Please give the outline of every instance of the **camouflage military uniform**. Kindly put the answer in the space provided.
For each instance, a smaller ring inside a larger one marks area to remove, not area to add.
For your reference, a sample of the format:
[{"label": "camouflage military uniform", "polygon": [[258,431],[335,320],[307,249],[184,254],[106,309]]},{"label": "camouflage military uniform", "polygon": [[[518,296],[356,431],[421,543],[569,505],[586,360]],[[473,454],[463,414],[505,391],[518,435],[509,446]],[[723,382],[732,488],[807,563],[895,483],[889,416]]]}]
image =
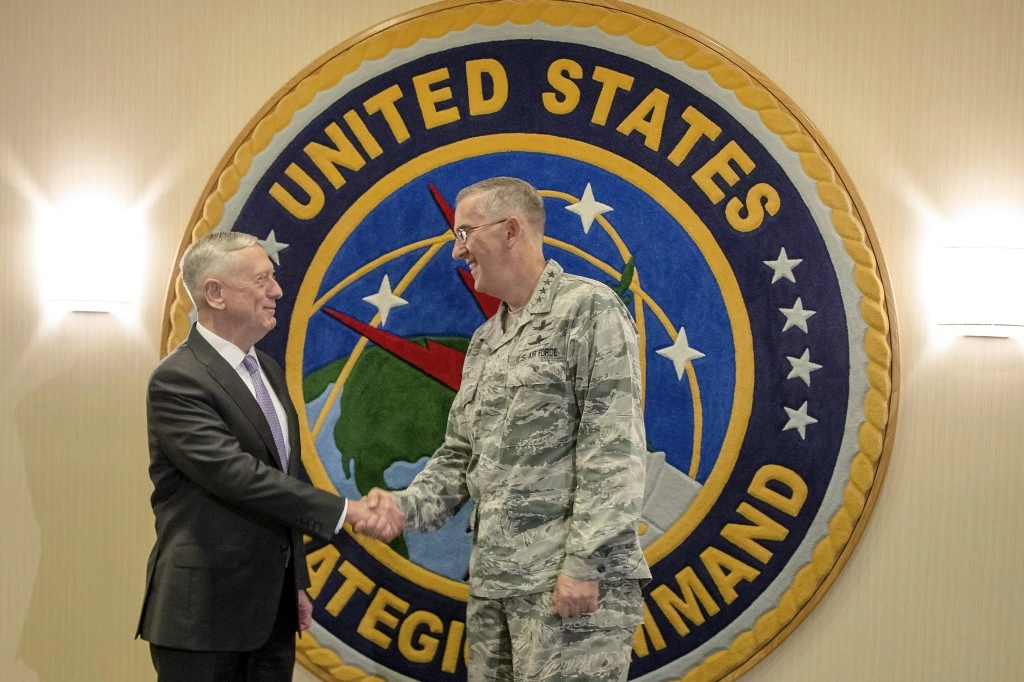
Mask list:
[{"label": "camouflage military uniform", "polygon": [[[473,660],[474,642],[486,639],[482,623],[473,623],[474,600],[498,600],[546,594],[548,612],[558,572],[580,580],[599,580],[604,587],[651,577],[638,542],[637,527],[644,490],[645,435],[640,400],[640,380],[636,330],[621,301],[608,287],[582,277],[566,274],[558,264],[549,260],[521,316],[506,330],[501,329],[506,306],[476,331],[467,350],[461,387],[449,413],[445,441],[407,490],[396,493],[409,527],[424,530],[440,528],[470,496],[477,504],[474,517],[475,540],[470,560],[468,632]],[[641,605],[637,593],[633,610],[615,625],[631,630],[639,622]],[[515,609],[545,608],[516,601]]]},{"label": "camouflage military uniform", "polygon": [[628,579],[611,583],[601,582],[597,611],[572,618],[562,618],[553,611],[552,592],[547,591],[495,600],[470,596],[467,611],[470,654],[467,677],[471,682],[512,680],[593,682],[598,680],[619,682],[626,679],[635,629],[641,618],[641,597],[639,581]]}]

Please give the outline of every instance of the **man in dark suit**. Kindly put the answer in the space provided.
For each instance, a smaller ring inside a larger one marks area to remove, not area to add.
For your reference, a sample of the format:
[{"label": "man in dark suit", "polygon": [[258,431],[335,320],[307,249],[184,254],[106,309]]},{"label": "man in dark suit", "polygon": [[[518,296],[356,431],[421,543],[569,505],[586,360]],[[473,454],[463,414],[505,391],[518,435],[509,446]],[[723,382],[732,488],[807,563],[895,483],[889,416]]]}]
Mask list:
[{"label": "man in dark suit", "polygon": [[240,233],[214,233],[195,242],[181,260],[182,277],[199,316],[186,341],[161,362],[152,375],[148,389],[149,472],[154,486],[151,502],[156,522],[156,542],[148,562],[146,594],[137,633],[150,642],[152,658],[160,681],[291,680],[294,663],[294,634],[310,626],[312,606],[304,590],[309,584],[301,532],[328,539],[347,521],[360,531],[387,538],[401,531],[368,511],[363,501],[345,500],[297,480],[300,456],[299,424],[280,366],[253,346],[275,326],[275,305],[282,292],[274,277],[273,265],[254,237]]}]

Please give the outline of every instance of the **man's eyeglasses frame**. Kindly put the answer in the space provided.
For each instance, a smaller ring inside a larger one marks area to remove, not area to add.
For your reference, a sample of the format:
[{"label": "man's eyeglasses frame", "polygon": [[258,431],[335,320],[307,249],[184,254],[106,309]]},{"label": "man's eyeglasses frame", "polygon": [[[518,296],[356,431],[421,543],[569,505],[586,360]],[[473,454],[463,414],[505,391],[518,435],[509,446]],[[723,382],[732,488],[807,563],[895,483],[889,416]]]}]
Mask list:
[{"label": "man's eyeglasses frame", "polygon": [[512,217],[510,216],[503,219],[492,222],[474,226],[461,226],[454,228],[454,234],[459,241],[464,244],[467,242],[473,231],[492,226],[502,224],[508,221]]}]

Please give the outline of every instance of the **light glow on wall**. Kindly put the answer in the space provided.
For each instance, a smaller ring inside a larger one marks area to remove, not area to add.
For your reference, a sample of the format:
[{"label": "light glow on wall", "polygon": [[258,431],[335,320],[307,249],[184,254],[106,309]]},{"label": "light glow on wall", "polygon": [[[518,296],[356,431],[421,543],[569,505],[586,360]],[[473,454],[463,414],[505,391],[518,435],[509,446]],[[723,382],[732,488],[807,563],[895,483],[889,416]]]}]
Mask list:
[{"label": "light glow on wall", "polygon": [[137,304],[144,277],[147,244],[144,211],[139,207],[132,207],[106,191],[87,190],[76,193],[56,204],[37,204],[36,247],[36,262],[43,298],[49,311],[121,312]]},{"label": "light glow on wall", "polygon": [[955,216],[943,224],[941,243],[936,251],[938,261],[929,297],[934,301],[939,325],[949,328],[960,336],[1024,337],[1024,218],[1024,212],[1006,208],[985,206],[969,210]]}]

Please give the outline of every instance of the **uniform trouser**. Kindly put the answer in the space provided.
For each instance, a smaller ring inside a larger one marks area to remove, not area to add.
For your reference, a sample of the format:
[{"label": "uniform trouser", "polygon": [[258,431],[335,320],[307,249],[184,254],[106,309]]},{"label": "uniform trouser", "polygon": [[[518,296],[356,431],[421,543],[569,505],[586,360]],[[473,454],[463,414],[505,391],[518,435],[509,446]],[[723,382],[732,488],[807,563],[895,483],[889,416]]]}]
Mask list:
[{"label": "uniform trouser", "polygon": [[485,599],[470,595],[467,606],[467,636],[469,644],[468,682],[525,682],[571,681],[575,682],[626,681],[635,629],[642,620],[642,599],[638,580],[626,580],[600,584],[598,611],[573,618],[562,618],[553,611],[552,595],[550,591],[498,599]]}]

